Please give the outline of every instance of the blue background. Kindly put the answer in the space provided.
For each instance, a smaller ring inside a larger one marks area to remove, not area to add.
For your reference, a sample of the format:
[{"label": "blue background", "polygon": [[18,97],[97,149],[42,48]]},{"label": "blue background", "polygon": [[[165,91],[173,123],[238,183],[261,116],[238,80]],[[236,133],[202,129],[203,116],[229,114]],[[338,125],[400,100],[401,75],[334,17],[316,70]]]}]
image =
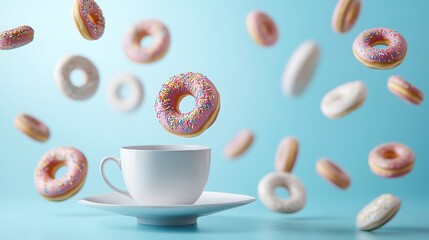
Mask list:
[{"label": "blue background", "polygon": [[[293,172],[307,187],[308,205],[300,212],[290,217],[269,212],[259,201],[240,209],[202,219],[199,226],[222,234],[247,233],[253,238],[278,237],[287,234],[297,237],[325,234],[331,238],[354,235],[354,217],[365,204],[380,194],[389,192],[403,199],[403,208],[385,231],[385,235],[367,235],[356,232],[356,239],[377,239],[403,233],[413,237],[429,235],[429,227],[422,225],[424,212],[429,212],[424,204],[429,198],[429,192],[426,187],[429,151],[427,145],[428,122],[429,118],[427,101],[416,107],[397,98],[387,90],[387,78],[392,75],[401,75],[423,91],[429,90],[427,59],[429,51],[426,14],[429,3],[422,0],[407,4],[399,0],[364,2],[358,22],[350,32],[340,35],[331,30],[331,17],[336,0],[280,1],[219,0],[155,1],[132,0],[122,1],[98,1],[106,19],[106,28],[103,37],[96,41],[87,41],[80,36],[71,17],[72,1],[15,1],[3,2],[0,10],[1,26],[4,30],[27,24],[35,29],[35,40],[23,48],[0,52],[0,137],[2,157],[0,175],[2,213],[0,218],[1,226],[11,226],[4,234],[18,233],[23,220],[39,222],[23,234],[38,232],[41,238],[51,236],[42,230],[49,224],[69,225],[79,223],[93,232],[86,236],[140,236],[142,231],[147,235],[172,237],[175,233],[185,239],[201,237],[196,229],[161,230],[136,226],[133,219],[114,216],[110,214],[91,215],[93,211],[75,203],[80,198],[110,191],[102,180],[98,171],[98,163],[104,155],[119,155],[119,147],[127,145],[158,144],[196,144],[212,146],[212,165],[207,190],[240,193],[257,196],[256,188],[261,177],[273,170],[273,162],[278,143],[284,136],[293,135],[299,139],[301,146],[297,164]],[[210,78],[221,94],[222,106],[216,122],[201,136],[190,139],[171,135],[158,123],[153,108],[155,97],[162,84],[171,76],[188,71],[201,72]],[[82,190],[68,201],[57,203],[44,200],[34,189],[33,174],[40,157],[51,148],[64,145],[79,148],[87,156],[89,163],[88,178]],[[399,31],[408,42],[408,51],[404,62],[394,69],[383,71],[366,68],[355,59],[351,51],[352,42],[359,33],[373,27],[387,27]],[[141,65],[129,61],[123,51],[122,43],[125,33],[131,25],[141,20],[151,18],[158,19],[165,23],[171,33],[171,46],[166,56],[155,64]],[[97,93],[87,101],[72,101],[61,94],[53,77],[54,67],[59,59],[70,54],[80,54],[92,60],[98,68],[101,79]],[[284,96],[281,90],[281,76],[289,57],[298,45],[308,39],[316,40],[322,48],[320,63],[310,85],[303,95],[295,99]],[[377,145],[392,141],[402,142],[414,150],[416,157],[415,169],[408,175],[397,179],[384,179],[373,174],[368,168],[367,157],[370,150]],[[320,101],[326,92],[337,85],[353,80],[363,80],[368,86],[368,98],[362,107],[344,118],[333,120],[326,119],[320,112]],[[115,74],[128,72],[140,77],[144,87],[144,102],[137,111],[127,114],[117,112],[107,103],[105,91],[108,82]],[[280,33],[278,43],[272,47],[263,48],[253,42],[247,33],[245,21],[248,12],[257,9],[267,12],[276,22]],[[346,169],[352,179],[351,187],[345,191],[336,188],[321,179],[315,171],[315,161],[324,156],[329,157]],[[23,112],[33,115],[50,126],[51,138],[45,143],[35,142],[16,130],[13,125],[13,118]],[[223,155],[223,148],[240,129],[253,129],[256,138],[252,148],[236,161],[229,161]],[[119,170],[112,164],[107,167],[114,182],[122,182]],[[244,229],[240,223],[222,226],[228,221],[236,222],[243,221]],[[209,231],[203,231],[205,240],[211,236]],[[319,221],[327,224],[326,229],[320,226]],[[344,216],[339,220],[330,216]],[[121,227],[130,231],[119,231]]]}]

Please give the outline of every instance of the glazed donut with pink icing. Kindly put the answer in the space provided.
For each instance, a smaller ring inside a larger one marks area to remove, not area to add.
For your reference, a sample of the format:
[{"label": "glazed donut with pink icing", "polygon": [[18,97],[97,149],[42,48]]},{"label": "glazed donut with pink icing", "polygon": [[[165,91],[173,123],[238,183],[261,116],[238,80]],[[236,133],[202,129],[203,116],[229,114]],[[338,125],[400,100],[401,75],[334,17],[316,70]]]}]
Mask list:
[{"label": "glazed donut with pink icing", "polygon": [[[355,56],[361,63],[370,68],[381,69],[390,69],[396,67],[403,61],[407,51],[407,43],[402,35],[395,30],[384,28],[373,28],[363,32],[355,38],[353,45],[353,52]],[[376,45],[385,45],[388,47],[381,49],[377,49],[373,47]]]},{"label": "glazed donut with pink icing", "polygon": [[420,90],[411,84],[401,77],[399,76],[391,76],[388,80],[388,89],[394,94],[402,99],[403,99],[415,105],[418,105],[423,101],[424,95]]},{"label": "glazed donut with pink icing", "polygon": [[16,28],[15,28],[1,32],[0,35],[0,50],[8,50],[20,47],[25,45],[29,43],[33,40],[34,36],[34,30],[29,26],[21,26]]},{"label": "glazed donut with pink icing", "polygon": [[[165,84],[163,84],[157,96],[154,108],[159,121],[164,128],[171,133],[179,136],[188,137],[194,137],[199,135],[212,125],[212,124],[216,119],[220,109],[220,96],[214,84],[205,76],[199,73],[188,72],[171,77]],[[195,107],[191,110],[189,112],[183,113],[179,110],[179,104],[184,97],[189,95],[193,96],[195,99]]]},{"label": "glazed donut with pink icing", "polygon": [[72,11],[73,18],[76,26],[83,37],[88,40],[97,40],[103,35],[105,27],[105,20],[102,11],[98,5],[94,0],[74,0]]},{"label": "glazed donut with pink icing", "polygon": [[[38,166],[36,167],[34,179],[36,190],[45,198],[52,201],[61,201],[67,199],[79,191],[84,184],[88,169],[87,160],[83,153],[72,147],[58,147],[52,149],[46,153],[44,155],[40,160]],[[62,166],[66,166],[68,170],[67,174],[59,178],[55,178],[56,171]]]},{"label": "glazed donut with pink icing", "polygon": [[224,154],[226,157],[230,159],[234,159],[240,156],[249,149],[249,148],[252,144],[254,140],[254,135],[253,131],[249,130],[242,130],[236,134],[232,140],[228,143],[224,149]]},{"label": "glazed donut with pink icing", "polygon": [[360,12],[361,6],[361,0],[338,0],[338,2],[335,8],[332,18],[332,27],[334,31],[340,33],[344,33],[348,31],[353,27],[357,20]]},{"label": "glazed donut with pink icing", "polygon": [[252,39],[257,43],[262,46],[270,46],[276,43],[278,36],[278,31],[276,25],[272,19],[268,15],[263,12],[259,11],[252,11],[247,15],[246,22],[247,29]]},{"label": "glazed donut with pink icing", "polygon": [[373,149],[370,153],[368,159],[370,168],[376,175],[388,178],[393,178],[402,176],[410,172],[414,165],[415,160],[415,156],[412,150],[407,146],[403,144],[399,143],[387,143],[379,146]]},{"label": "glazed donut with pink icing", "polygon": [[[125,36],[124,43],[124,49],[125,53],[129,59],[135,62],[140,63],[151,63],[156,61],[162,58],[166,53],[169,48],[170,42],[170,35],[168,30],[164,24],[157,20],[144,20],[131,27]],[[148,36],[153,37],[153,41],[150,46],[146,47],[141,45],[141,40]]]}]

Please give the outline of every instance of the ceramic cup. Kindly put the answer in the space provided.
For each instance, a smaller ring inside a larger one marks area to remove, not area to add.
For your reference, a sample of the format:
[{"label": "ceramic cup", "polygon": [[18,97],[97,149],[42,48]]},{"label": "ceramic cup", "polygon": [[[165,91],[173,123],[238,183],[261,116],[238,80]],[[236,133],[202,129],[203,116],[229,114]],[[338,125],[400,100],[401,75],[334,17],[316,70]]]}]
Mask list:
[{"label": "ceramic cup", "polygon": [[[114,190],[120,193],[128,195],[138,203],[148,205],[169,205],[192,204],[199,198],[203,191],[208,178],[211,158],[211,148],[203,146],[181,145],[149,145],[145,146],[129,146],[120,148],[120,158],[108,156],[103,159],[100,164],[100,171],[103,178],[107,185]],[[107,178],[104,171],[104,164],[109,161],[114,161],[120,167],[127,191],[121,189],[113,185]]]}]

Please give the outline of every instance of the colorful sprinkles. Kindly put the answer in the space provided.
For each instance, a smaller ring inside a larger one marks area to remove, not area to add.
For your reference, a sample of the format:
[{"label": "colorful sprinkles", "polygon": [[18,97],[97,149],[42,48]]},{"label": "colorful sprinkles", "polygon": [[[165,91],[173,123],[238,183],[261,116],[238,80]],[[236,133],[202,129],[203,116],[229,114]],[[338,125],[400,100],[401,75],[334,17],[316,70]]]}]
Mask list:
[{"label": "colorful sprinkles", "polygon": [[389,194],[382,194],[364,207],[358,215],[356,219],[356,223],[358,227],[362,230],[372,230],[382,226],[392,218],[395,213],[399,210],[400,206],[400,199],[393,195]]},{"label": "colorful sprinkles", "polygon": [[78,6],[80,13],[80,15],[88,31],[91,35],[94,40],[98,39],[103,35],[105,26],[105,21],[104,17],[100,8],[96,2],[92,0],[79,0],[79,4]]},{"label": "colorful sprinkles", "polygon": [[[215,87],[207,77],[199,73],[188,72],[171,77],[165,84],[163,84],[157,96],[155,104],[155,109],[157,117],[164,128],[175,133],[184,135],[198,132],[212,116],[213,114],[217,114],[219,103],[219,96]],[[186,95],[192,95],[195,99],[195,107],[187,113],[181,113],[179,109],[180,100]]]},{"label": "colorful sprinkles", "polygon": [[29,43],[33,40],[34,36],[34,30],[29,26],[21,26],[16,28],[2,32],[0,34],[0,49],[3,50],[8,50],[20,47],[25,45]]},{"label": "colorful sprinkles", "polygon": [[[355,55],[365,62],[374,63],[378,63],[389,64],[394,63],[403,59],[406,53],[407,49],[407,44],[405,40],[401,34],[394,30],[385,28],[373,28],[363,32],[359,35],[358,35],[353,44],[353,51]],[[373,47],[378,44],[387,44],[387,48],[377,49]]]},{"label": "colorful sprinkles", "polygon": [[[83,153],[76,149],[71,147],[59,147],[50,150],[42,157],[35,171],[35,183],[37,191],[45,197],[51,200],[57,200],[63,196],[71,194],[79,189],[85,179],[87,171],[87,160]],[[55,179],[55,171],[62,166],[67,166],[69,170],[67,174],[59,178]]]}]

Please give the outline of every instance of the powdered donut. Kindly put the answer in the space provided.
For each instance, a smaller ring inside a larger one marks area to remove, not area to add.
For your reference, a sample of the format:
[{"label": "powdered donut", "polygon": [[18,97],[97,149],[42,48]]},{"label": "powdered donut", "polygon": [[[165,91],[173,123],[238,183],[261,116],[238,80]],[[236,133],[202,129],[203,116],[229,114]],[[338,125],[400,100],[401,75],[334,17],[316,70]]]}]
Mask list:
[{"label": "powdered donut", "polygon": [[[130,111],[134,110],[139,107],[142,101],[143,97],[143,88],[141,83],[139,79],[133,75],[127,74],[121,74],[116,76],[108,83],[107,90],[107,96],[108,100],[114,108],[120,111]],[[125,98],[121,96],[120,91],[122,87],[128,88],[129,92],[129,97]]]},{"label": "powdered donut", "polygon": [[312,41],[306,41],[299,46],[294,52],[290,58],[286,66],[283,74],[282,83],[282,88],[284,93],[290,96],[295,97],[303,93],[311,79],[314,72],[315,72],[320,55],[320,47],[316,42]]},{"label": "powdered donut", "polygon": [[[93,96],[97,89],[99,84],[99,77],[98,72],[94,64],[88,59],[82,56],[74,55],[63,58],[59,61],[56,67],[55,72],[55,77],[57,85],[65,96],[75,100],[85,100]],[[75,86],[72,82],[70,78],[71,72],[77,69],[82,70],[85,76],[85,82],[83,86]]]},{"label": "powdered donut", "polygon": [[367,94],[367,89],[365,83],[361,81],[353,81],[341,85],[329,91],[322,99],[320,107],[323,114],[327,117],[333,119],[339,118],[344,116],[352,112],[361,106],[364,102],[366,98]]},{"label": "powdered donut", "polygon": [[388,222],[393,218],[400,208],[401,204],[400,199],[394,195],[388,194],[383,194],[378,197],[365,206],[359,213],[356,218],[356,226],[361,230],[367,231],[371,231],[378,228],[382,226]]},{"label": "powdered donut", "polygon": [[[268,174],[260,180],[258,187],[258,194],[263,204],[269,209],[277,212],[286,213],[291,213],[296,212],[303,208],[306,202],[306,194],[304,186],[300,181],[300,180],[289,173],[278,171]],[[287,199],[282,199],[277,196],[276,195],[275,191],[277,187],[285,187],[289,192],[291,196]]]}]

